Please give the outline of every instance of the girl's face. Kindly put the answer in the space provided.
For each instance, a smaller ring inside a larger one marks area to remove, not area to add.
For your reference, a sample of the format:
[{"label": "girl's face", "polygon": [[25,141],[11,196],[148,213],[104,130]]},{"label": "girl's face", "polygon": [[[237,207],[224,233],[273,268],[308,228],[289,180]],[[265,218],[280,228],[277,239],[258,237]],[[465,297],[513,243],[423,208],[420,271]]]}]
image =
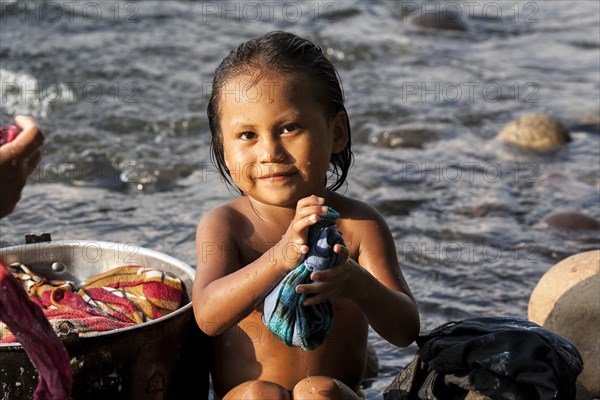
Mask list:
[{"label": "girl's face", "polygon": [[245,194],[262,203],[295,208],[298,199],[312,195],[323,195],[329,162],[331,154],[342,150],[347,142],[346,116],[343,112],[331,118],[327,117],[323,105],[319,102],[309,78],[299,74],[284,74],[273,71],[263,71],[258,82],[255,74],[239,75],[228,80],[221,91],[219,107],[221,118],[220,122],[225,162],[233,181]]}]

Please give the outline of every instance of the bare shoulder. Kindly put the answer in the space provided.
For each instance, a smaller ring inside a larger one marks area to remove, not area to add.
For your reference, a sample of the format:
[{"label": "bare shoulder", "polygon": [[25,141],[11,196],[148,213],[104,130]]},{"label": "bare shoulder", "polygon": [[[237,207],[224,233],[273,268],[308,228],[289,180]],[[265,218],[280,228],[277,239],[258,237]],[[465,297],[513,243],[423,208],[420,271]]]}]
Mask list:
[{"label": "bare shoulder", "polygon": [[247,229],[248,223],[242,211],[238,207],[235,199],[230,203],[220,206],[209,211],[202,216],[197,226],[195,242],[196,248],[196,276],[195,283],[196,287],[204,287],[209,283],[238,269],[239,265],[240,246],[240,232]]},{"label": "bare shoulder", "polygon": [[377,210],[375,207],[363,201],[352,198],[336,193],[331,193],[330,197],[331,201],[330,206],[340,213],[342,220],[350,222],[353,225],[362,225],[366,226],[371,225],[383,225],[387,226],[383,217]]},{"label": "bare shoulder", "polygon": [[330,206],[341,214],[337,224],[338,228],[343,234],[351,257],[356,259],[362,254],[376,248],[380,251],[382,246],[384,246],[395,253],[394,242],[389,228],[383,216],[371,205],[365,202],[334,193],[330,197]]},{"label": "bare shoulder", "polygon": [[332,196],[331,206],[341,215],[337,225],[342,233],[351,258],[355,260],[364,268],[369,271],[380,281],[390,288],[410,293],[409,289],[401,275],[394,239],[390,229],[383,216],[372,206],[365,202],[336,194]]},{"label": "bare shoulder", "polygon": [[197,227],[197,236],[202,235],[209,234],[209,236],[219,236],[236,230],[237,232],[249,223],[240,207],[238,199],[231,202],[213,209],[202,215]]}]

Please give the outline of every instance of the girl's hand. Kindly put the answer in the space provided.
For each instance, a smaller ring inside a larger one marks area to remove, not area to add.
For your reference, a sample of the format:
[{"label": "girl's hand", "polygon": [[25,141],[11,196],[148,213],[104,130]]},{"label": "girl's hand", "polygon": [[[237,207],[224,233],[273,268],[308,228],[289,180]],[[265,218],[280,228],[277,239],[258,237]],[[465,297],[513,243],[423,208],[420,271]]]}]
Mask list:
[{"label": "girl's hand", "polygon": [[363,269],[353,260],[348,258],[349,253],[347,248],[340,244],[336,244],[333,250],[338,254],[339,264],[323,271],[312,272],[310,278],[315,282],[308,284],[301,284],[296,287],[296,292],[310,294],[304,302],[303,306],[312,306],[337,297],[355,298],[359,295],[360,285],[359,273]]},{"label": "girl's hand", "polygon": [[302,261],[305,255],[309,250],[307,243],[308,229],[318,221],[318,216],[327,214],[329,208],[324,205],[324,199],[314,195],[302,199],[298,201],[294,218],[286,232],[282,238],[275,246],[275,256],[286,270],[291,270],[299,265]]}]

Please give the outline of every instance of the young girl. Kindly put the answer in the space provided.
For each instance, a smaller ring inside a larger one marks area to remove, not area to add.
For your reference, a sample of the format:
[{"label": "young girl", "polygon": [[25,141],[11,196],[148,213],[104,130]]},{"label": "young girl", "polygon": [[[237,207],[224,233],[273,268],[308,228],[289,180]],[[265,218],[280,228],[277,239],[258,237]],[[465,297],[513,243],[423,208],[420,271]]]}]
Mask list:
[{"label": "young girl", "polygon": [[[226,399],[355,399],[366,363],[368,325],[393,345],[407,346],[416,338],[419,328],[418,310],[400,269],[392,235],[381,215],[369,205],[334,192],[344,184],[352,159],[350,128],[336,71],[316,44],[290,33],[273,31],[263,37],[243,43],[225,58],[215,72],[208,114],[212,138],[212,157],[223,177],[242,194],[231,202],[206,213],[199,222],[196,236],[197,266],[193,292],[193,305],[197,325],[212,338],[212,382],[216,396]],[[310,274],[311,282],[297,285],[295,291],[308,297],[301,306],[309,307],[329,301],[333,306],[333,324],[323,343],[313,350],[290,347],[273,335],[262,320],[265,298],[304,258],[308,251],[307,234],[310,228],[332,208],[340,214],[336,227],[342,233],[345,245],[337,244],[332,248],[338,257],[335,267]]]}]

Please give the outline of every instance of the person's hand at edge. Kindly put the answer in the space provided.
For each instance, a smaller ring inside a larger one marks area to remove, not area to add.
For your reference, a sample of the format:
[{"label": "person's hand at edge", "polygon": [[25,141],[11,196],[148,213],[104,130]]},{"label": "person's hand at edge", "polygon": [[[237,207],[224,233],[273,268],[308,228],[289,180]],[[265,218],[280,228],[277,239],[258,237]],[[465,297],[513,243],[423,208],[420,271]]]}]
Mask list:
[{"label": "person's hand at edge", "polygon": [[4,217],[13,211],[21,197],[22,191],[26,183],[27,179],[41,160],[42,154],[41,147],[46,139],[33,118],[25,116],[16,116],[15,123],[21,130],[20,134],[11,142],[0,147],[0,218]]}]

